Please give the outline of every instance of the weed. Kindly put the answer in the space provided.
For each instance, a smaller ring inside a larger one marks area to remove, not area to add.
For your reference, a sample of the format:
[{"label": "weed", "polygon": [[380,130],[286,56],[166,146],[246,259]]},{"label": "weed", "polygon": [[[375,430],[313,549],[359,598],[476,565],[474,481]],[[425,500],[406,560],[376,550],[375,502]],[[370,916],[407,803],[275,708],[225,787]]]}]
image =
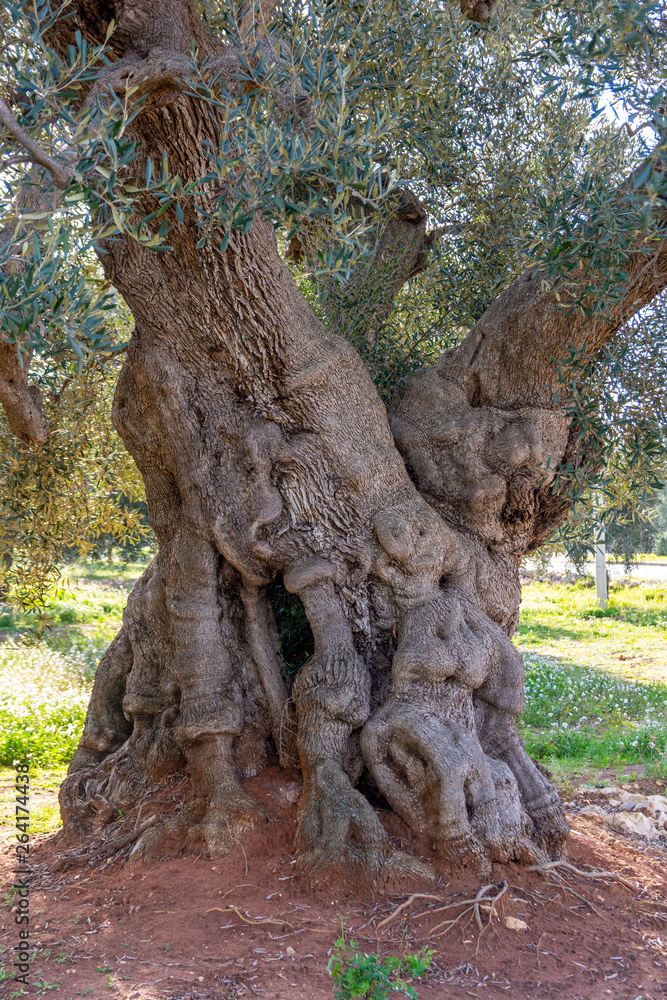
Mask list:
[{"label": "weed", "polygon": [[365,954],[359,951],[357,944],[353,941],[348,945],[341,937],[336,942],[331,956],[327,965],[327,969],[336,984],[335,994],[336,1000],[353,1000],[353,998],[366,998],[366,1000],[385,1000],[391,992],[400,993],[416,1000],[416,990],[407,983],[421,976],[430,968],[433,951],[422,951],[417,954],[409,954],[403,957],[392,956],[382,959],[376,954]]}]

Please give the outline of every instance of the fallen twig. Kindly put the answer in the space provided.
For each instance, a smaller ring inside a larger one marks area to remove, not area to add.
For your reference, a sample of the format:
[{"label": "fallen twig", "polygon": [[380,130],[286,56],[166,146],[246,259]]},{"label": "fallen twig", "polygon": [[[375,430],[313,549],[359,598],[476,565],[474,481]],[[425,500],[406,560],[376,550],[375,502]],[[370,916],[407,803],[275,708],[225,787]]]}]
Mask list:
[{"label": "fallen twig", "polygon": [[569,893],[577,898],[587,905],[598,917],[603,917],[603,914],[596,908],[592,902],[582,895],[578,893],[560,879],[558,885]]},{"label": "fallen twig", "polygon": [[[233,904],[225,908],[213,907],[203,911],[206,913],[214,912],[227,913],[231,912],[238,916],[243,922],[253,925],[275,925],[292,928],[291,933],[307,932],[312,933],[322,933],[331,934],[335,932],[330,928],[318,928],[310,926],[298,926],[284,919],[267,917],[251,918],[243,914],[238,907]],[[311,923],[310,918],[304,918],[305,923]]]},{"label": "fallen twig", "polygon": [[58,871],[68,863],[80,861],[85,861],[111,850],[123,847],[137,839],[149,828],[158,823],[158,816],[154,815],[147,820],[139,827],[137,827],[128,833],[114,840],[109,841],[94,849],[83,854],[70,855],[61,857],[51,869],[52,873]]},{"label": "fallen twig", "polygon": [[442,897],[430,894],[414,893],[403,903],[396,908],[391,914],[376,925],[376,929],[379,929],[393,921],[398,915],[402,911],[407,908],[417,899],[426,899],[438,901],[442,902]]},{"label": "fallen twig", "polygon": [[216,912],[224,913],[229,912],[235,913],[242,921],[248,924],[255,925],[270,924],[284,926],[294,927],[293,924],[283,919],[277,919],[268,917],[255,919],[244,916],[238,907],[234,905],[230,905],[224,908],[214,907],[208,909],[204,911],[205,913]]}]

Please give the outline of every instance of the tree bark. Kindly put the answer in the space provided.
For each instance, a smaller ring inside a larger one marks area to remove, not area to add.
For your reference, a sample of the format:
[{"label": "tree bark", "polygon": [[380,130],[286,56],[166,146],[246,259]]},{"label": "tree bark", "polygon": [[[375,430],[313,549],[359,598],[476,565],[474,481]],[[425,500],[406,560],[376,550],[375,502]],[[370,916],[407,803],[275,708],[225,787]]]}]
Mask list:
[{"label": "tree bark", "polygon": [[[64,826],[71,837],[84,837],[145,800],[167,775],[187,771],[191,794],[180,812],[145,831],[132,852],[137,861],[173,844],[214,854],[226,852],[264,813],[240,783],[277,754],[283,765],[298,763],[304,775],[297,834],[300,867],[314,883],[337,873],[374,880],[384,871],[423,871],[409,857],[395,853],[375,811],[356,785],[365,769],[395,811],[448,863],[471,863],[484,873],[494,861],[559,858],[568,830],[557,794],[520,744],[515,721],[523,706],[523,660],[510,641],[519,613],[518,559],[564,512],[568,500],[550,494],[554,468],[574,447],[566,417],[549,403],[544,358],[554,338],[537,338],[511,294],[494,305],[461,348],[407,383],[392,405],[392,435],[384,407],[355,349],[319,322],[281,261],[271,227],[257,215],[248,234],[232,232],[224,253],[210,243],[199,250],[195,223],[173,224],[171,253],[154,253],[126,236],[100,246],[105,273],[127,301],[137,323],[115,397],[113,421],[141,472],[159,551],[129,597],[121,631],[99,665],[82,740],[60,793]],[[159,162],[163,149],[184,182],[202,175],[201,140],[215,133],[215,121],[191,98],[163,84],[132,124],[144,154]],[[136,59],[159,61],[159,46],[188,55],[193,34],[202,48],[208,43],[186,4],[127,4],[118,10],[116,40]],[[314,637],[314,651],[292,684],[282,676],[278,634],[266,588],[279,578],[302,602]],[[77,13],[88,36],[105,30],[82,5]],[[538,297],[524,314],[539,317],[545,298]],[[481,19],[491,4],[464,4]]]}]

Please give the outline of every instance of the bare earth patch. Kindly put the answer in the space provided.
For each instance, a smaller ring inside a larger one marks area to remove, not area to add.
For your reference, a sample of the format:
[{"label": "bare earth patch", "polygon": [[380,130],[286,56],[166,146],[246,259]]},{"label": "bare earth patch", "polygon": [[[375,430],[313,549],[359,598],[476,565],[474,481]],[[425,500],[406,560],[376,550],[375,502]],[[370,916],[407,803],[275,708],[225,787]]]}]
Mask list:
[{"label": "bare earth patch", "polygon": [[[483,931],[465,903],[480,890],[479,880],[460,873],[435,885],[392,883],[377,900],[364,900],[342,892],[333,884],[315,895],[305,892],[295,876],[292,846],[299,775],[275,768],[245,784],[264,803],[272,830],[256,829],[228,857],[214,861],[193,857],[171,858],[134,871],[122,864],[129,851],[53,869],[55,859],[68,851],[59,834],[34,838],[31,942],[38,948],[25,996],[50,995],[74,1000],[81,996],[127,1000],[222,1000],[257,996],[273,1000],[331,1000],[334,986],[326,971],[327,955],[342,931],[364,951],[400,955],[426,947],[435,949],[433,973],[415,985],[420,999],[497,995],[497,989],[524,1000],[543,998],[657,1000],[667,995],[667,852],[620,835],[610,839],[593,824],[570,815],[569,861],[580,869],[612,871],[639,886],[634,890],[616,882],[533,873],[516,865],[494,866],[492,896],[508,884],[489,922],[488,906],[479,909]],[[11,976],[8,954],[18,935],[5,899],[0,941],[5,968]],[[0,858],[5,892],[11,884],[13,851],[5,845]],[[17,984],[8,979],[0,985],[1,997],[16,996]],[[401,834],[394,817],[379,812],[394,837]],[[416,891],[438,898],[416,898],[398,913],[394,911]],[[468,913],[453,926],[445,924],[468,909]]]}]

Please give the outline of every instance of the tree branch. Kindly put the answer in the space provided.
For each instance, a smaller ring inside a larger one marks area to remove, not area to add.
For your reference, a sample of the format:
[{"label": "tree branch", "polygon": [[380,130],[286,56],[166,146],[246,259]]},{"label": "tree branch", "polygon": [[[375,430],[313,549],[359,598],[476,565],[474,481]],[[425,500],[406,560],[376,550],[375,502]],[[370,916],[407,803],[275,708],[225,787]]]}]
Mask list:
[{"label": "tree branch", "polygon": [[18,438],[26,444],[43,444],[48,438],[48,423],[42,413],[41,394],[38,387],[29,383],[27,377],[30,357],[25,358],[23,367],[20,363],[16,344],[0,341],[0,401],[6,413],[10,430]]},{"label": "tree branch", "polygon": [[[415,373],[397,390],[391,405],[391,424],[395,440],[420,491],[445,518],[477,536],[489,548],[500,547],[519,555],[542,542],[568,514],[571,505],[566,484],[554,493],[553,484],[562,467],[586,461],[586,444],[570,426],[565,392],[554,402],[556,382],[570,368],[574,377],[584,358],[593,356],[642,308],[667,287],[667,211],[659,206],[650,231],[629,247],[623,287],[605,301],[606,311],[589,316],[577,302],[589,295],[589,282],[605,275],[572,273],[560,291],[549,282],[546,269],[529,269],[491,304],[460,345],[445,354],[435,365]],[[658,173],[667,174],[665,151],[659,148],[653,158]],[[618,193],[619,201],[634,189],[641,167]]]},{"label": "tree branch", "polygon": [[[544,268],[531,268],[523,274],[492,303],[459,347],[447,353],[434,367],[437,372],[465,379],[470,394],[475,395],[477,404],[506,407],[525,405],[552,405],[553,388],[550,378],[545,379],[545,365],[553,374],[553,358],[561,358],[567,349],[596,351],[612,338],[634,315],[667,287],[667,208],[658,206],[649,234],[637,238],[629,248],[624,287],[605,299],[606,310],[591,317],[575,304],[578,298],[585,298],[587,285],[598,276],[590,272],[579,281],[576,271],[569,274],[563,291],[553,287]],[[667,149],[658,146],[652,157],[657,173],[667,178]],[[618,193],[619,202],[631,192],[641,196],[641,189],[635,191],[635,180],[645,168],[642,163]]]},{"label": "tree branch", "polygon": [[66,188],[70,181],[72,173],[70,169],[65,168],[56,160],[44,151],[37,141],[32,139],[16,120],[4,99],[0,98],[0,121],[7,130],[27,153],[31,162],[46,169],[51,176],[56,187],[61,188]]},{"label": "tree branch", "polygon": [[[427,217],[423,206],[408,188],[397,188],[384,204],[378,214],[359,198],[350,198],[349,211],[353,217],[366,222],[375,220],[376,224],[366,240],[367,252],[359,262],[348,281],[343,286],[326,278],[316,278],[331,327],[351,339],[364,339],[372,345],[378,330],[389,314],[395,297],[406,282],[425,269],[428,253],[440,235],[438,231],[426,232]],[[292,240],[288,257],[296,262],[305,260],[315,271],[319,254],[330,239],[329,229],[321,226],[318,230],[312,228]]]}]

